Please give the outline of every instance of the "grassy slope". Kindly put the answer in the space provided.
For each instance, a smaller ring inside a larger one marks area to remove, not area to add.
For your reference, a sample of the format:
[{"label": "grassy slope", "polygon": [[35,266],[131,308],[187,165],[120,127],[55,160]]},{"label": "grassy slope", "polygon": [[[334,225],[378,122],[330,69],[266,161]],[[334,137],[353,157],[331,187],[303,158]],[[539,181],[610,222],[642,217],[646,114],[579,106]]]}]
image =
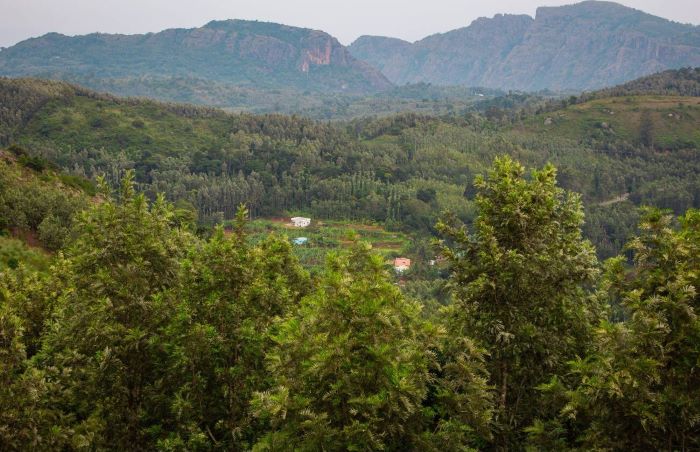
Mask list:
[{"label": "grassy slope", "polygon": [[[590,138],[620,140],[635,143],[639,141],[640,122],[644,111],[649,111],[654,125],[654,137],[656,147],[662,149],[700,147],[700,97],[652,96],[630,96],[594,100],[558,111],[534,116],[524,122],[524,132],[559,136],[579,140]],[[551,118],[551,124],[546,125],[547,118]]]},{"label": "grassy slope", "polygon": [[45,270],[48,267],[50,256],[46,251],[40,248],[31,246],[23,240],[7,236],[0,235],[0,272],[5,268],[15,268],[21,264],[28,268]]}]

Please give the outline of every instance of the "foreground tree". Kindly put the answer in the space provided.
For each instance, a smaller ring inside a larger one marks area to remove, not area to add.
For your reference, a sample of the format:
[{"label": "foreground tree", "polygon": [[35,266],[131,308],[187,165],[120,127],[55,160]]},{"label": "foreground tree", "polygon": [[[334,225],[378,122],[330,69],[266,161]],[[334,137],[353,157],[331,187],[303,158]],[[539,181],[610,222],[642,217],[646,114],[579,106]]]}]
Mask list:
[{"label": "foreground tree", "polygon": [[283,320],[275,337],[276,347],[268,356],[268,368],[275,378],[275,385],[271,391],[260,393],[255,401],[258,415],[271,421],[272,430],[256,444],[256,450],[407,450],[419,439],[423,427],[422,404],[426,396],[430,379],[429,326],[419,319],[420,305],[405,300],[396,286],[389,282],[382,258],[370,253],[368,247],[358,244],[350,255],[331,255],[319,287],[303,300],[299,310]]},{"label": "foreground tree", "polygon": [[451,217],[437,225],[446,238],[443,252],[452,265],[451,283],[455,299],[449,311],[451,329],[454,336],[470,334],[486,348],[490,382],[497,391],[493,444],[500,449],[521,448],[524,438],[523,430],[547,409],[535,387],[566,371],[566,362],[585,353],[590,342],[593,322],[597,322],[599,309],[586,295],[584,287],[596,280],[597,264],[593,248],[581,235],[583,215],[579,196],[556,187],[556,170],[549,165],[525,178],[523,166],[505,157],[497,159],[487,177],[476,179],[478,216],[471,231]]},{"label": "foreground tree", "polygon": [[24,329],[21,317],[14,311],[11,297],[15,295],[0,280],[0,408],[0,450],[47,449],[60,449],[65,445],[59,432],[51,431],[51,424],[56,421],[55,414],[44,402],[46,385],[41,373],[28,367],[26,359],[26,348],[24,342]]},{"label": "foreground tree", "polygon": [[178,424],[177,432],[161,444],[162,448],[194,450],[199,449],[246,450],[264,426],[256,425],[249,406],[254,391],[269,389],[270,379],[264,364],[265,353],[271,348],[270,328],[276,317],[285,315],[309,289],[309,277],[294,257],[288,239],[272,236],[254,246],[245,237],[245,219],[248,213],[242,206],[238,212],[236,226],[232,234],[228,237],[220,227],[208,242],[193,246],[183,264],[183,285],[179,294],[179,313],[170,328],[173,363],[173,378],[180,378],[180,384],[172,405]]},{"label": "foreground tree", "polygon": [[47,377],[58,389],[50,394],[50,403],[67,416],[65,429],[71,432],[72,448],[133,450],[150,448],[168,425],[168,362],[162,331],[174,309],[165,293],[176,288],[178,281],[178,261],[190,238],[188,233],[172,227],[172,208],[160,197],[151,207],[143,195],[134,194],[132,172],[124,178],[118,202],[108,199],[81,215],[78,221],[76,241],[66,250],[66,260],[60,269],[65,285],[58,297],[53,318],[36,361]]},{"label": "foreground tree", "polygon": [[700,283],[700,211],[692,210],[679,219],[680,228],[674,228],[674,217],[657,210],[648,210],[640,224],[640,235],[627,246],[634,254],[634,267],[627,268],[622,257],[611,260],[601,292],[612,304],[621,302],[628,319],[619,323],[603,322],[597,332],[595,349],[587,358],[575,361],[571,369],[581,378],[578,387],[569,393],[570,402],[562,412],[562,417],[583,420],[589,425],[579,439],[584,449],[631,450],[696,450],[700,448],[700,300],[697,289]]},{"label": "foreground tree", "polygon": [[35,353],[39,343],[41,330],[48,311],[46,304],[48,297],[44,296],[49,289],[45,280],[21,267],[16,271],[0,272],[0,408],[0,450],[60,450],[66,447],[68,438],[65,432],[54,427],[62,424],[60,412],[48,403],[51,384],[45,379],[42,371],[34,367],[29,359]]},{"label": "foreground tree", "polygon": [[432,450],[444,452],[484,449],[492,439],[491,424],[494,411],[493,391],[488,382],[489,378],[485,363],[485,351],[458,325],[451,324],[449,317],[446,321],[448,334],[443,335],[439,352],[439,366],[436,370],[436,376],[432,383],[426,411],[431,415],[431,420],[423,434],[423,442],[418,445],[417,450]]}]

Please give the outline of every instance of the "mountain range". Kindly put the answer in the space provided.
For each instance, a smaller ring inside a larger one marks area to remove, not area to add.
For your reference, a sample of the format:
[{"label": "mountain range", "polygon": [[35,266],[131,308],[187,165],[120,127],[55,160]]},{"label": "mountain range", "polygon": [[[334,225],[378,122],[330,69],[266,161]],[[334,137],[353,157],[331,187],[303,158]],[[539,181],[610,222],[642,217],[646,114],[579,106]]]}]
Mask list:
[{"label": "mountain range", "polygon": [[381,70],[395,84],[428,82],[436,84],[478,86],[517,90],[588,90],[616,84],[666,69],[700,65],[700,27],[676,23],[611,2],[586,1],[574,5],[538,8],[534,18],[526,15],[498,15],[490,19],[480,18],[467,27],[431,36],[413,43],[385,37],[363,36],[348,47],[352,54]]},{"label": "mountain range", "polygon": [[328,95],[366,96],[386,91],[396,85],[423,83],[446,86],[469,86],[508,90],[535,91],[539,90],[570,91],[592,90],[621,83],[667,69],[700,66],[700,26],[680,24],[611,2],[585,1],[574,5],[538,8],[534,18],[526,15],[503,15],[477,19],[467,27],[427,37],[414,43],[388,37],[362,36],[347,48],[326,32],[264,22],[236,20],[214,21],[195,29],[173,29],[141,35],[94,34],[71,37],[53,33],[24,41],[0,52],[0,75],[10,77],[31,76],[66,80],[120,95],[135,95],[243,109],[250,109],[256,98],[286,111],[311,96],[322,99]]}]

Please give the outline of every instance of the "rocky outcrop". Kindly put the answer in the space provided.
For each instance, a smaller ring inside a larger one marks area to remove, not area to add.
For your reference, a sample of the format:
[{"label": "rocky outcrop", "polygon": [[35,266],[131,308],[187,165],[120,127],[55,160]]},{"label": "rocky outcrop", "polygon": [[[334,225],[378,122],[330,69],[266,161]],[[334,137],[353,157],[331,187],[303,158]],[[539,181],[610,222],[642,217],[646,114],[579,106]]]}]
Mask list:
[{"label": "rocky outcrop", "polygon": [[194,29],[172,29],[144,35],[119,35],[97,34],[69,37],[54,33],[22,42],[0,53],[0,76],[38,76],[71,79],[83,77],[102,78],[168,76],[192,77],[261,88],[293,88],[323,92],[371,93],[391,88],[391,84],[378,70],[356,59],[333,37],[323,32],[263,22],[230,20],[211,22],[203,27]]},{"label": "rocky outcrop", "polygon": [[362,37],[349,47],[352,54],[378,68],[392,81],[399,84],[421,82],[489,87],[509,90],[570,89],[581,90],[613,85],[666,69],[700,65],[700,27],[676,23],[610,2],[587,1],[573,5],[539,8],[534,19],[528,16],[498,15],[491,19],[481,18],[464,28],[428,37],[413,44],[381,37]]}]

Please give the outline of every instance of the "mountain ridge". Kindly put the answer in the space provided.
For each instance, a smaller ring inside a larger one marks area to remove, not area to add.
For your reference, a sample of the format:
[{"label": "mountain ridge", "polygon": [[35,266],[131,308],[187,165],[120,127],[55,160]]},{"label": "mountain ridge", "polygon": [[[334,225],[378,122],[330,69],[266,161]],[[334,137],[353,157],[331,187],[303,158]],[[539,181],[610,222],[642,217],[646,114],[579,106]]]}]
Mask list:
[{"label": "mountain ridge", "polygon": [[7,76],[35,76],[62,79],[87,75],[113,78],[163,75],[198,76],[202,78],[270,89],[285,87],[326,92],[350,92],[367,93],[385,90],[393,86],[381,73],[367,64],[354,58],[334,37],[322,31],[265,22],[237,20],[210,21],[202,27],[189,29],[174,28],[155,33],[130,35],[97,33],[71,37],[55,33],[49,33],[37,38],[30,38],[0,52],[0,74]]},{"label": "mountain ridge", "polygon": [[388,48],[386,37],[362,36],[348,47],[352,54],[380,69],[393,83],[400,84],[421,82],[533,91],[544,89],[563,90],[589,90],[617,84],[659,71],[700,64],[700,26],[676,23],[614,2],[589,1],[569,5],[538,8],[534,18],[527,15],[497,15],[492,18],[478,18],[466,27],[432,35],[414,42]]},{"label": "mountain ridge", "polygon": [[[413,43],[396,38],[363,36],[347,47],[324,31],[267,22],[232,19],[211,21],[198,28],[172,28],[158,32],[132,35],[96,33],[71,37],[54,32],[26,40],[0,52],[0,76],[60,79],[120,95],[141,95],[173,101],[190,101],[233,108],[250,108],[250,102],[264,96],[269,109],[279,102],[281,111],[292,111],[295,105],[308,102],[325,103],[329,94],[372,95],[390,90],[395,85],[429,83],[442,86],[477,86],[490,89],[524,91],[588,91],[616,85],[659,71],[700,65],[700,26],[680,24],[614,3],[590,0],[570,5],[538,8],[535,15],[498,14],[491,18],[477,18],[467,27],[431,35]],[[177,85],[186,87],[187,96],[173,95],[169,80],[177,80]],[[306,100],[308,94],[319,99]]]}]

